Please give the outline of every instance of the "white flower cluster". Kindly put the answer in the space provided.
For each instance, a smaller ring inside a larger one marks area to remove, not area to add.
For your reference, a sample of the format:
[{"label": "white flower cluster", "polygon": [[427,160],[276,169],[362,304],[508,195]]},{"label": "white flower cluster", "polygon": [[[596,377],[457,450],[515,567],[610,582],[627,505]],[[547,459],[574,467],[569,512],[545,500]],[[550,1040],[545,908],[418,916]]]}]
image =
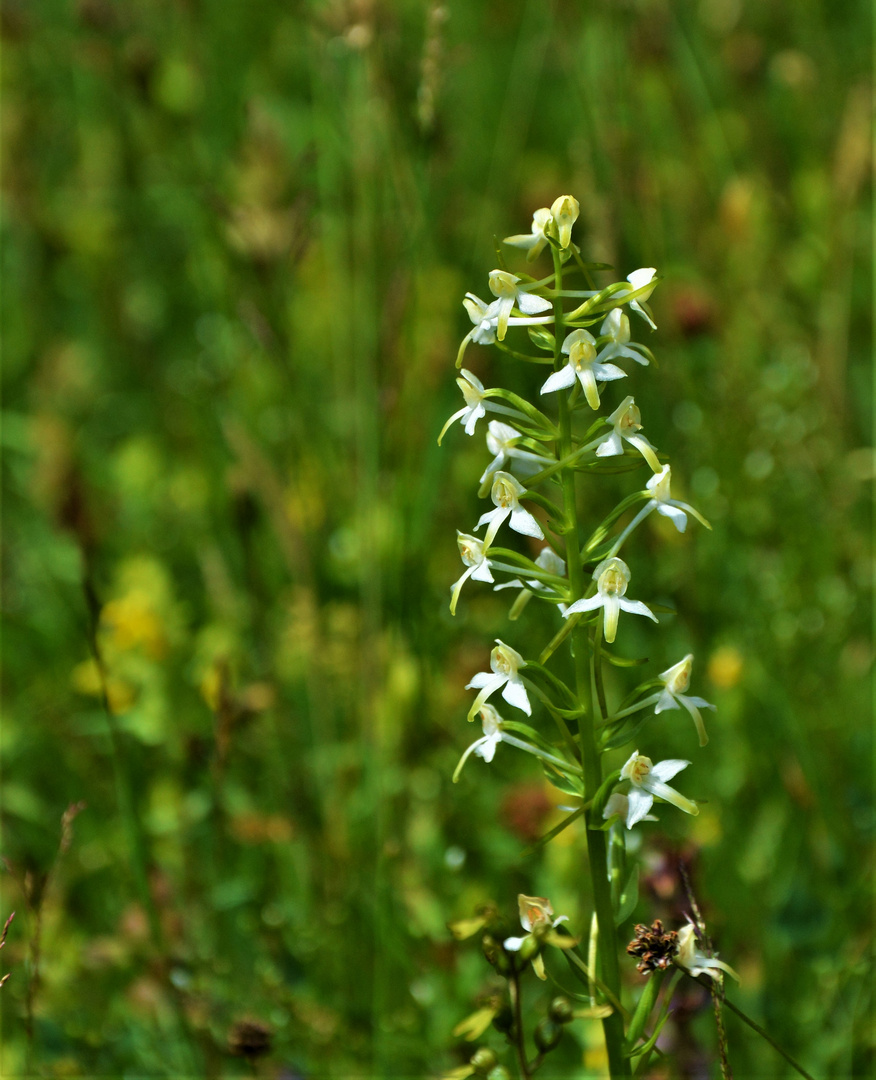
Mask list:
[{"label": "white flower cluster", "polygon": [[[602,649],[616,641],[621,612],[658,621],[651,606],[627,596],[632,571],[619,553],[633,533],[652,512],[669,519],[684,534],[690,516],[711,527],[692,506],[671,496],[671,469],[644,433],[641,413],[631,394],[598,417],[611,384],[629,377],[623,362],[646,367],[653,357],[647,346],[632,340],[630,311],[657,329],[648,301],[659,280],[655,268],[642,268],[600,290],[565,288],[563,266],[584,276],[604,267],[585,263],[570,234],[580,209],[574,197],[564,196],[534,212],[530,233],[507,237],[504,243],[524,251],[529,265],[550,248],[555,272],[539,279],[498,268],[489,273],[490,303],[469,292],[462,301],[472,324],[458,351],[457,366],[464,405],[443,424],[438,443],[457,420],[470,437],[487,414],[486,446],[490,459],[479,479],[479,496],[493,502],[470,531],[456,533],[464,571],[451,588],[451,613],[456,613],[462,587],[469,578],[518,593],[510,614],[513,620],[533,596],[554,605],[565,621],[538,664],[498,638],[490,656],[490,670],[474,674],[466,688],[477,691],[467,719],[481,718],[483,733],[465,751],[453,776],[455,782],[471,755],[491,763],[501,742],[536,756],[561,790],[580,792],[586,810],[596,795],[583,786],[585,752],[566,723],[583,713],[576,694],[543,666],[558,644],[570,634],[590,649],[594,668],[602,663]],[[616,773],[616,789],[599,799],[598,810],[616,839],[642,821],[652,821],[655,799],[697,816],[698,805],[668,783],[691,762],[677,759],[655,761],[636,750]],[[632,742],[652,706],[654,715],[681,708],[691,715],[701,747],[708,741],[701,711],[715,706],[688,693],[694,656],[689,654],[631,695],[632,704],[609,715],[598,714],[593,753],[603,753]],[[647,464],[651,474],[641,489],[624,499],[583,544],[578,542],[573,478],[576,472],[626,471]],[[493,345],[516,360],[553,366],[533,404],[499,387],[488,388],[461,362],[470,345]],[[552,714],[565,740],[550,741],[525,722],[504,719],[488,700],[496,693],[528,719],[540,703]],[[521,897],[521,920],[529,935],[557,926],[546,899]],[[530,542],[526,555],[494,545],[504,525]],[[706,961],[686,940],[685,966],[711,970],[723,965]],[[505,940],[505,949],[524,949],[527,937]],[[558,402],[555,419],[541,410],[549,402]],[[511,330],[524,332],[512,348],[506,341]],[[563,504],[551,502],[559,486]]]}]

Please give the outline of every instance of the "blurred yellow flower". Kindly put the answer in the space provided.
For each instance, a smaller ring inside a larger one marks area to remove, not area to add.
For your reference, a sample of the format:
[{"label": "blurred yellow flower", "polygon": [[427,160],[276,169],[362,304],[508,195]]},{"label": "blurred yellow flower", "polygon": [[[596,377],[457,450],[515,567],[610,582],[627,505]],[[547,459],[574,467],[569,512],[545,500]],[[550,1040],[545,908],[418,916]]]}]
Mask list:
[{"label": "blurred yellow flower", "polygon": [[709,659],[707,669],[709,680],[717,687],[723,689],[730,689],[738,684],[742,676],[744,668],[744,658],[739,649],[732,645],[722,646],[715,650]]}]

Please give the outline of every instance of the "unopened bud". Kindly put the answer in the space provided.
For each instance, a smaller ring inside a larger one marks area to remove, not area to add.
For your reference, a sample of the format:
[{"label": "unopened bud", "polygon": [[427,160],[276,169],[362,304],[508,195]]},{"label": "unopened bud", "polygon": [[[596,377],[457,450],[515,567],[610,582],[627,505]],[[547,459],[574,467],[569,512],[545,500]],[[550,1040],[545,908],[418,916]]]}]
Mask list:
[{"label": "unopened bud", "polygon": [[511,1076],[507,1068],[501,1065],[497,1065],[488,1075],[487,1080],[511,1080]]},{"label": "unopened bud", "polygon": [[492,1049],[485,1047],[480,1047],[471,1058],[469,1063],[478,1075],[487,1076],[495,1067],[498,1063],[498,1057]]},{"label": "unopened bud", "polygon": [[563,1029],[561,1025],[548,1018],[540,1020],[534,1031],[534,1039],[537,1049],[543,1053],[551,1051],[558,1045],[563,1033]]},{"label": "unopened bud", "polygon": [[560,1024],[570,1023],[574,1017],[574,1013],[572,1004],[567,997],[558,996],[553,999],[549,1006],[548,1013],[550,1019]]}]

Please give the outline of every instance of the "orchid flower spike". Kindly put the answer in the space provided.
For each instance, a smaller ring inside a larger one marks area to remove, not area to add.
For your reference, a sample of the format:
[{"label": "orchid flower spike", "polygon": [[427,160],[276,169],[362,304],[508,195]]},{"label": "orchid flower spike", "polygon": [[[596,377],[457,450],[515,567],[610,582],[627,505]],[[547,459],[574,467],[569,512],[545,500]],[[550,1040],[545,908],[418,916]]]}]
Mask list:
[{"label": "orchid flower spike", "polygon": [[491,497],[496,509],[484,513],[475,527],[477,531],[483,524],[489,524],[483,545],[488,548],[491,544],[501,524],[510,516],[510,527],[518,533],[538,539],[544,539],[544,535],[540,526],[535,518],[519,504],[520,497],[526,493],[526,489],[510,473],[499,471],[495,473],[491,491]]},{"label": "orchid flower spike", "polygon": [[631,788],[628,794],[628,809],[626,824],[629,829],[648,814],[653,804],[654,797],[658,797],[693,816],[698,815],[699,809],[696,803],[687,799],[666,783],[691,762],[675,759],[668,759],[656,764],[636,751],[630,757],[621,770],[621,779],[630,781]]},{"label": "orchid flower spike", "polygon": [[694,722],[698,734],[700,747],[705,746],[708,742],[708,738],[700,711],[701,707],[716,710],[716,705],[709,703],[700,697],[686,696],[684,692],[689,688],[694,654],[687,654],[681,661],[660,674],[659,678],[664,685],[655,707],[655,714],[682,707],[688,711]]},{"label": "orchid flower spike", "polygon": [[605,363],[610,360],[623,357],[630,358],[643,365],[647,366],[649,362],[648,358],[629,346],[630,338],[630,324],[628,315],[619,308],[613,308],[604,321],[600,329],[600,337],[608,337],[609,341],[600,351],[596,359],[601,363]]},{"label": "orchid flower spike", "polygon": [[527,664],[520,654],[497,638],[496,647],[492,650],[490,660],[491,673],[483,672],[476,674],[466,687],[480,690],[468,714],[468,720],[472,721],[489,696],[502,687],[502,697],[511,705],[531,716],[531,707],[526,689],[518,672]]},{"label": "orchid flower spike", "polygon": [[[609,797],[603,810],[603,819],[607,821],[614,816],[618,816],[625,824],[629,818],[629,800],[628,796],[618,792],[614,792]],[[639,820],[655,821],[659,820],[655,815],[647,814]],[[632,828],[628,824],[627,828]]]},{"label": "orchid flower spike", "polygon": [[558,197],[551,206],[550,213],[556,228],[561,249],[567,249],[571,242],[571,229],[578,218],[580,209],[578,201],[574,197],[566,195]]},{"label": "orchid flower spike", "polygon": [[640,410],[635,406],[633,397],[628,395],[607,419],[614,429],[596,448],[597,457],[616,456],[624,452],[622,441],[626,441],[641,453],[655,473],[661,473],[661,467],[655,453],[655,447],[642,435],[638,434],[642,427]]},{"label": "orchid flower spike", "polygon": [[739,983],[740,977],[729,965],[715,957],[710,957],[697,948],[696,941],[696,931],[694,925],[690,923],[678,931],[678,952],[675,958],[676,962],[693,976],[706,975],[717,981],[721,980],[720,970],[728,973]]},{"label": "orchid flower spike", "polygon": [[534,261],[547,245],[548,240],[545,234],[545,229],[552,219],[551,209],[541,208],[534,212],[530,234],[518,234],[504,238],[504,243],[526,250],[528,263]]},{"label": "orchid flower spike", "polygon": [[[549,300],[535,295],[518,286],[519,277],[498,269],[492,271],[489,276],[489,286],[491,291],[497,298],[496,310],[497,320],[497,337],[499,341],[504,340],[512,311],[516,305],[524,315],[534,315],[551,309],[552,305]],[[552,316],[547,319],[538,321],[552,321]],[[525,323],[531,320],[517,320]]]},{"label": "orchid flower spike", "polygon": [[631,575],[627,564],[617,557],[610,557],[598,564],[592,576],[597,583],[597,596],[580,599],[569,606],[563,614],[567,618],[574,613],[604,609],[604,635],[606,642],[611,643],[615,640],[620,610],[643,615],[658,623],[657,618],[643,602],[624,599]]},{"label": "orchid flower spike", "polygon": [[495,580],[492,575],[490,562],[487,556],[487,545],[476,537],[469,534],[465,534],[457,530],[459,552],[466,569],[462,575],[453,585],[450,606],[450,611],[454,616],[462,586],[469,577],[477,580],[491,583]]},{"label": "orchid flower spike", "polygon": [[[503,943],[505,949],[514,952],[520,951],[528,939],[537,938],[545,938],[553,944],[558,942],[551,940],[550,931],[562,922],[569,921],[567,916],[554,917],[553,909],[549,899],[540,897],[530,897],[519,893],[518,901],[520,920],[523,927],[528,933],[524,936],[507,938]],[[532,965],[539,979],[546,980],[546,974],[541,956],[536,953],[532,958]]]},{"label": "orchid flower spike", "polygon": [[570,357],[567,365],[550,376],[541,388],[541,394],[549,393],[572,386],[577,378],[581,385],[588,403],[592,409],[598,410],[600,406],[600,399],[596,381],[612,381],[625,377],[626,373],[614,364],[597,362],[595,340],[587,330],[577,328],[567,336],[562,345],[562,352]]},{"label": "orchid flower spike", "polygon": [[646,509],[653,509],[663,516],[670,518],[680,533],[685,531],[687,524],[687,513],[691,514],[706,527],[711,529],[710,523],[690,505],[671,498],[670,486],[671,480],[671,467],[667,464],[647,481],[646,486],[652,497]]},{"label": "orchid flower spike", "polygon": [[471,744],[464,752],[453,774],[452,781],[456,783],[463,767],[468,758],[473,752],[488,763],[493,760],[498,744],[503,740],[502,719],[495,708],[488,704],[484,704],[480,710],[482,722],[483,736]]},{"label": "orchid flower spike", "polygon": [[524,463],[519,471],[528,473],[553,462],[555,458],[518,448],[518,443],[523,437],[519,431],[507,424],[497,421],[490,421],[486,438],[488,450],[495,456],[480,478],[481,488],[479,494],[484,497],[492,483],[494,475],[512,459]]},{"label": "orchid flower spike", "polygon": [[624,292],[619,292],[614,295],[613,300],[619,300],[633,291],[637,291],[651,285],[638,297],[629,303],[630,309],[635,311],[648,322],[653,330],[658,329],[645,304],[658,281],[653,280],[657,277],[656,268],[640,268],[628,275],[626,280],[631,283],[632,289]]}]

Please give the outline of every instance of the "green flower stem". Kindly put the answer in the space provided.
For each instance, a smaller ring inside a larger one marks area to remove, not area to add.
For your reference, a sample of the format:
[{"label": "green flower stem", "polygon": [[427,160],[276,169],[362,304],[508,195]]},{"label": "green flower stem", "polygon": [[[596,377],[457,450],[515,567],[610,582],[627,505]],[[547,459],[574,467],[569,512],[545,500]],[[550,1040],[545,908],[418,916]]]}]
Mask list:
[{"label": "green flower stem", "polygon": [[[589,828],[589,813],[586,834],[592,890],[598,927],[603,980],[616,1000],[620,998],[620,980],[617,943],[608,872],[606,836],[603,831]],[[586,626],[577,625],[570,635],[575,668],[577,694],[586,711],[579,719],[579,734],[586,793],[592,796],[601,787],[602,773],[590,703],[589,636]],[[584,578],[580,554],[574,470],[567,467],[560,470],[566,521],[566,559],[573,600],[584,595]],[[630,1064],[624,1053],[624,1025],[622,1016],[616,1011],[602,1020],[612,1080],[631,1077]],[[560,440],[559,457],[562,461],[571,455],[573,449],[571,417],[566,395],[558,394]],[[559,371],[565,362],[561,352],[564,322],[562,299],[554,298],[555,328],[554,368]],[[557,292],[562,292],[562,265],[558,252],[553,250]]]},{"label": "green flower stem", "polygon": [[630,1023],[627,1034],[627,1040],[630,1050],[634,1050],[638,1041],[642,1036],[648,1019],[656,1003],[659,991],[666,974],[665,970],[657,970],[650,975],[646,983]]}]

